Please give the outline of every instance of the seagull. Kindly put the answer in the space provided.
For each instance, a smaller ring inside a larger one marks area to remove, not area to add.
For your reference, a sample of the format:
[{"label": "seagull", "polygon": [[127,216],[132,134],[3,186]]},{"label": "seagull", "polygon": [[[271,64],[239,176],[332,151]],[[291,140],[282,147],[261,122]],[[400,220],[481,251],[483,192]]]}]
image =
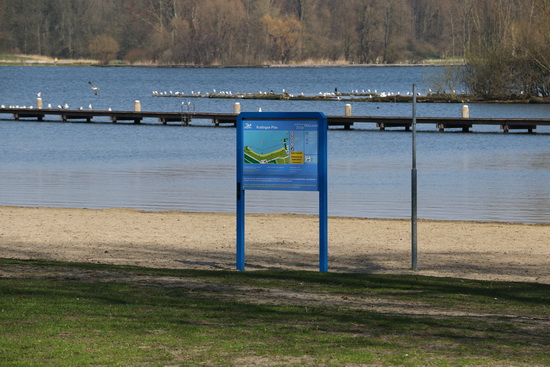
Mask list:
[{"label": "seagull", "polygon": [[89,81],[88,83],[91,87],[93,92],[94,92],[95,95],[98,95],[99,91],[99,88],[95,86],[92,82]]},{"label": "seagull", "polygon": [[39,98],[41,98],[41,92],[39,92],[35,95]]}]

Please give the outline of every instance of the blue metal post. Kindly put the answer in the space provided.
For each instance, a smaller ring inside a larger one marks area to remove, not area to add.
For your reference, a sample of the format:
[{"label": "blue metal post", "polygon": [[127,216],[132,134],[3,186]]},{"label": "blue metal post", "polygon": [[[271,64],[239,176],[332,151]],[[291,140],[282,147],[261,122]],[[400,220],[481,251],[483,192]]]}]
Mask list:
[{"label": "blue metal post", "polygon": [[236,156],[237,162],[236,199],[237,208],[236,229],[236,264],[237,270],[244,271],[245,267],[245,191],[242,184],[243,176],[243,144],[242,119],[238,117],[237,124],[237,152]]},{"label": "blue metal post", "polygon": [[245,200],[244,198],[245,192],[242,188],[241,183],[237,183],[237,239],[236,258],[237,270],[244,271],[245,267],[245,206]]},{"label": "blue metal post", "polygon": [[319,140],[321,144],[319,144],[319,158],[320,156],[318,178],[319,176],[319,247],[320,272],[328,272],[328,200],[327,169],[327,135],[328,125],[326,117],[319,120],[320,127],[319,128]]}]

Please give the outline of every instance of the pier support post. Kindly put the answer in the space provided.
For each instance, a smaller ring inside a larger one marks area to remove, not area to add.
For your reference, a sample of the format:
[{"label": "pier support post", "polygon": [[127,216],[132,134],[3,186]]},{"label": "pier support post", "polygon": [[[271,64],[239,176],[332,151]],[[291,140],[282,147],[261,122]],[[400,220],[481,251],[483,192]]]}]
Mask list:
[{"label": "pier support post", "polygon": [[[345,107],[345,116],[352,116],[352,108],[351,104],[346,104]],[[351,124],[344,124],[344,129],[346,130],[350,130],[353,123],[349,123]]]},{"label": "pier support post", "polygon": [[239,102],[236,102],[234,105],[234,113],[236,114],[240,114],[241,112],[241,106]]},{"label": "pier support post", "polygon": [[43,102],[41,97],[38,97],[36,100],[36,105],[37,109],[42,109],[43,107]]},{"label": "pier support post", "polygon": [[134,103],[134,112],[141,112],[141,102],[139,100],[135,100]]},{"label": "pier support post", "polygon": [[467,105],[463,105],[462,108],[462,118],[465,118],[466,119],[470,117],[469,114],[469,106]]},{"label": "pier support post", "polygon": [[351,104],[346,104],[345,107],[345,116],[351,116],[352,114],[352,108]]}]

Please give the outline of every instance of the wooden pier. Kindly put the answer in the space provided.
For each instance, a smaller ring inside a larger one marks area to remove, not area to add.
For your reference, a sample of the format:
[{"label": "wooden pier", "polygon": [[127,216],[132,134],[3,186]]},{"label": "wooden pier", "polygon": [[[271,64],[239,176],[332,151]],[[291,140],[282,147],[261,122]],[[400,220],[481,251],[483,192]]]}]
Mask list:
[{"label": "wooden pier", "polygon": [[[130,122],[134,124],[175,125],[189,126],[195,120],[206,120],[211,122],[212,126],[230,125],[235,127],[238,114],[233,113],[167,112],[84,110],[9,108],[0,108],[0,119],[13,119],[17,120],[101,123],[111,123]],[[475,125],[498,126],[505,134],[511,130],[524,130],[530,133],[534,132],[538,126],[550,126],[550,118],[527,119],[519,118],[487,118],[417,117],[416,122],[423,125],[431,125],[440,132],[459,129],[464,132],[469,132]],[[373,124],[382,131],[391,128],[403,128],[409,131],[412,125],[412,117],[370,116],[327,116],[329,127],[340,127],[346,129],[352,129],[354,125],[360,123]],[[11,115],[11,118],[3,118],[2,115]],[[100,122],[94,118],[102,119]]]}]

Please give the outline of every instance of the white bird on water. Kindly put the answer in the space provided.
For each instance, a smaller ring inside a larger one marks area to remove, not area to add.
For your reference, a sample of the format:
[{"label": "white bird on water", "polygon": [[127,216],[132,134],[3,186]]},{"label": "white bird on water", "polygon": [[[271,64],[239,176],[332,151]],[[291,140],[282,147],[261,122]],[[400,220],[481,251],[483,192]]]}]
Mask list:
[{"label": "white bird on water", "polygon": [[88,83],[91,87],[93,92],[94,92],[95,95],[98,95],[99,91],[99,88],[95,86],[92,82],[89,81]]}]

